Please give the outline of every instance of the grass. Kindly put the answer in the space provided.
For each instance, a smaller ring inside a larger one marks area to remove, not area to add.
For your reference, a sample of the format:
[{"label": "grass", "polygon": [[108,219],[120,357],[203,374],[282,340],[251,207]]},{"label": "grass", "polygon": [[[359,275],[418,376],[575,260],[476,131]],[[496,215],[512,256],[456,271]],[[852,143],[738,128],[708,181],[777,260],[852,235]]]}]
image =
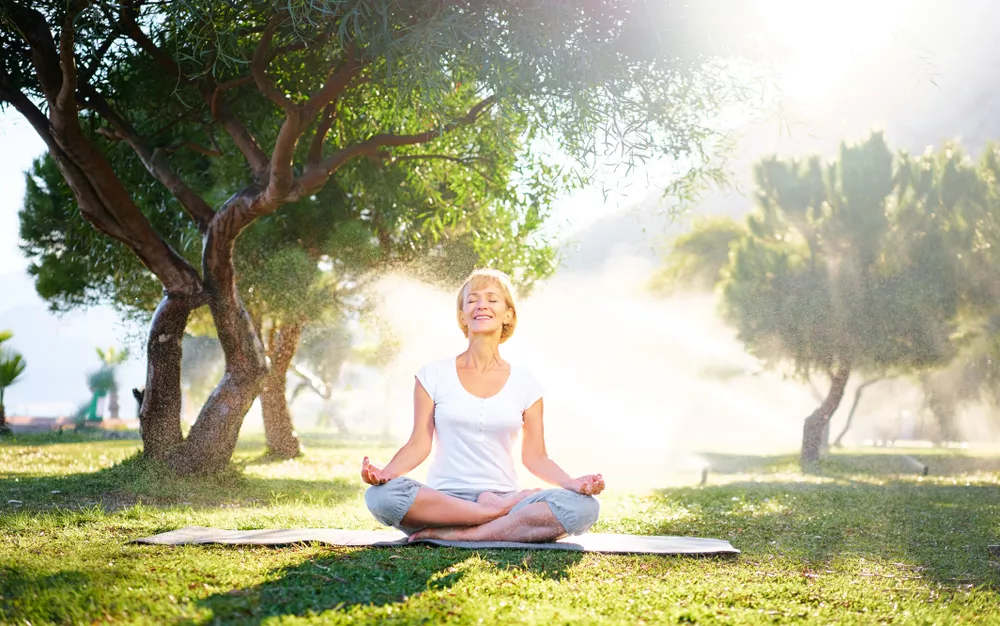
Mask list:
[{"label": "grass", "polygon": [[388,449],[315,436],[307,440],[308,456],[293,461],[265,462],[259,438],[241,442],[234,471],[207,479],[172,479],[135,459],[138,442],[68,435],[26,436],[0,444],[0,622],[13,624],[118,623],[154,624],[447,623],[839,623],[989,623],[1000,614],[1000,565],[987,554],[987,545],[1000,543],[1000,459],[993,455],[924,450],[909,453],[932,470],[927,478],[919,476],[912,461],[896,452],[840,453],[826,458],[818,475],[801,475],[792,456],[767,457],[706,455],[714,467],[707,486],[674,487],[645,495],[611,492],[602,497],[602,516],[594,532],[687,535],[726,538],[744,552],[738,558],[716,559],[488,550],[476,552],[419,546],[397,549],[345,548],[305,545],[286,548],[201,546],[164,547],[129,544],[128,540],[192,524],[243,529],[299,526],[377,529],[363,505],[356,463],[363,453],[384,457]]}]

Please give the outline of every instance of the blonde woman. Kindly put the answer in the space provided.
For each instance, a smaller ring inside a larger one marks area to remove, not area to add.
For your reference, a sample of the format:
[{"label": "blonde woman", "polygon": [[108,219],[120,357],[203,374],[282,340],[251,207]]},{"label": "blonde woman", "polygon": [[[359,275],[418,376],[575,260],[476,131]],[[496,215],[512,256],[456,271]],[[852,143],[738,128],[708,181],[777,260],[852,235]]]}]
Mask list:
[{"label": "blonde woman", "polygon": [[[474,541],[548,542],[569,534],[582,534],[596,522],[600,508],[595,496],[605,488],[600,473],[573,478],[548,457],[544,441],[542,387],[525,368],[505,362],[498,349],[513,334],[518,320],[510,277],[494,270],[475,270],[457,294],[457,323],[468,339],[468,349],[463,354],[426,365],[417,372],[414,393],[414,426],[410,438],[383,469],[364,458],[360,475],[369,486],[364,498],[369,509],[379,522],[403,530],[412,539],[427,538]],[[522,463],[532,474],[559,488],[540,490],[518,490],[511,448],[520,434],[522,438]],[[427,459],[436,440],[436,453],[425,484],[403,476]]]}]

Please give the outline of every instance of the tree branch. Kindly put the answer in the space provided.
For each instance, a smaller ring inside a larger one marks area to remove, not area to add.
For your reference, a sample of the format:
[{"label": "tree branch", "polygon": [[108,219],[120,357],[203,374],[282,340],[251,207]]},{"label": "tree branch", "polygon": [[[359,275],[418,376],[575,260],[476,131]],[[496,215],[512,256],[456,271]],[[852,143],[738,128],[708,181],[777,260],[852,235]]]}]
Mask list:
[{"label": "tree branch", "polygon": [[348,161],[358,156],[378,154],[380,147],[411,145],[427,142],[463,126],[475,123],[484,112],[496,102],[495,96],[489,96],[472,107],[466,115],[443,126],[423,133],[407,135],[377,134],[367,140],[339,149],[321,162],[307,166],[304,172],[295,181],[294,189],[288,198],[291,202],[313,193],[322,187],[333,173]]},{"label": "tree branch", "polygon": [[321,162],[323,144],[334,120],[336,109],[335,103],[330,103],[324,108],[322,117],[319,122],[309,148],[307,159],[307,165],[313,165]]},{"label": "tree branch", "polygon": [[331,395],[331,391],[329,385],[318,376],[302,368],[302,366],[294,364],[290,366],[289,370],[303,380],[304,384],[312,390],[318,395],[324,399],[330,399]]},{"label": "tree branch", "polygon": [[212,148],[208,148],[194,142],[183,142],[181,143],[159,149],[166,153],[173,153],[185,148],[209,157],[217,158],[222,156],[222,152],[218,147]]},{"label": "tree branch", "polygon": [[6,0],[0,0],[4,9],[24,35],[31,49],[36,71],[49,105],[48,118],[0,71],[0,81],[3,85],[3,97],[27,118],[49,148],[49,153],[59,167],[77,202],[81,215],[102,232],[127,245],[161,282],[168,293],[199,299],[204,295],[203,283],[194,268],[155,232],[107,161],[81,129],[76,100],[76,73],[73,55],[73,33],[72,18],[89,3],[77,1],[70,6],[58,50],[43,16],[35,10],[25,8]]},{"label": "tree branch", "polygon": [[362,142],[338,150],[321,162],[311,166],[307,166],[305,170],[296,180],[296,188],[289,197],[289,201],[295,201],[316,191],[322,187],[333,173],[348,161],[358,156],[373,155],[377,150],[378,146]]},{"label": "tree branch", "polygon": [[120,32],[116,29],[112,34],[105,38],[94,54],[92,62],[82,73],[81,77],[81,81],[88,84],[96,74],[103,59],[114,43],[120,37]]},{"label": "tree branch", "polygon": [[123,32],[138,45],[144,51],[152,57],[156,63],[170,75],[175,77],[184,82],[190,84],[190,81],[180,66],[172,57],[161,50],[141,29],[137,20],[139,6],[129,2],[124,2],[121,11],[121,23]]},{"label": "tree branch", "polygon": [[13,86],[7,73],[0,66],[0,102],[6,102],[13,106],[32,126],[36,132],[46,144],[50,151],[59,150],[58,145],[52,136],[48,118],[20,90]]},{"label": "tree branch", "polygon": [[449,155],[435,154],[394,155],[380,151],[376,155],[392,162],[404,160],[444,160],[453,162],[464,166],[468,168],[485,180],[490,180],[485,172],[475,167],[475,163],[483,159],[476,157],[458,157]]},{"label": "tree branch", "polygon": [[285,118],[279,130],[271,156],[269,180],[263,195],[263,203],[268,206],[275,206],[290,190],[294,181],[293,166],[295,146],[302,133],[300,108],[268,78],[266,72],[269,61],[268,52],[276,29],[282,17],[275,13],[268,21],[253,54],[251,65],[251,71],[259,91],[285,112]]},{"label": "tree branch", "polygon": [[351,45],[343,62],[336,69],[332,69],[322,87],[313,93],[302,106],[303,119],[310,121],[318,115],[320,111],[338,99],[367,63],[358,61],[355,46]]},{"label": "tree branch", "polygon": [[[275,142],[270,162],[269,180],[261,201],[261,207],[274,207],[292,190],[295,180],[293,169],[294,153],[299,140],[312,120],[324,109],[324,118],[310,148],[309,155],[317,161],[321,158],[322,142],[329,128],[329,107],[344,91],[361,69],[362,65],[358,63],[353,45],[349,50],[343,63],[337,69],[331,69],[323,85],[310,96],[305,103],[298,105],[267,76],[267,69],[270,62],[283,52],[271,52],[275,32],[283,18],[276,13],[268,21],[253,54],[251,66],[251,71],[259,91],[285,112],[285,117]],[[286,51],[296,48],[294,44],[282,49]],[[309,45],[302,41],[302,47]]]},{"label": "tree branch", "polygon": [[327,42],[330,38],[330,32],[324,32],[311,39],[300,39],[294,43],[283,46],[279,46],[271,49],[271,51],[268,55],[268,64],[278,57],[286,54],[290,52],[295,52],[305,49],[311,45],[321,45]]},{"label": "tree branch", "polygon": [[[127,197],[112,210],[104,197],[115,192],[100,188],[92,182],[87,169],[77,164],[72,154],[63,148],[53,135],[49,120],[22,92],[11,85],[8,77],[0,70],[0,100],[8,102],[26,118],[46,144],[53,159],[59,167],[67,183],[72,189],[81,213],[94,227],[109,236],[128,245],[142,262],[159,278],[168,293],[194,297],[192,306],[200,306],[204,293],[201,279],[190,265],[153,231],[137,207]],[[86,164],[92,168],[100,165],[91,161]]]},{"label": "tree branch", "polygon": [[251,75],[228,81],[218,85],[213,90],[210,104],[211,112],[214,119],[217,115],[219,100],[223,92],[254,82],[254,77]]},{"label": "tree branch", "polygon": [[256,176],[260,177],[267,169],[269,162],[268,158],[244,124],[237,119],[229,110],[221,96],[216,94],[218,87],[211,75],[207,75],[201,84],[195,84],[184,72],[177,62],[158,47],[143,33],[136,20],[137,12],[135,6],[128,4],[122,8],[122,26],[125,34],[139,45],[141,49],[151,56],[163,69],[183,83],[195,87],[200,93],[211,110],[212,116],[233,140]]},{"label": "tree branch", "polygon": [[117,135],[126,141],[142,161],[147,170],[175,196],[198,227],[200,232],[204,233],[215,214],[205,200],[190,187],[183,180],[169,165],[164,157],[164,151],[151,149],[129,122],[116,112],[104,98],[89,85],[82,85],[81,94],[85,98],[88,105],[115,127]]},{"label": "tree branch", "polygon": [[63,77],[62,83],[55,102],[57,108],[61,111],[66,111],[75,106],[78,77],[74,52],[75,26],[75,18],[90,4],[89,0],[81,0],[70,4],[65,15],[62,29],[59,40],[59,56]]},{"label": "tree branch", "polygon": [[422,133],[406,135],[377,134],[365,142],[373,144],[377,147],[386,146],[393,147],[418,144],[427,142],[454,130],[459,127],[475,123],[483,112],[497,101],[495,96],[489,96],[478,103],[463,117],[437,129],[432,129]]},{"label": "tree branch", "polygon": [[286,116],[297,115],[297,108],[288,96],[284,93],[268,78],[266,71],[270,61],[268,54],[274,33],[280,22],[280,15],[274,14],[268,21],[252,56],[251,67],[252,76],[260,92],[286,112]]},{"label": "tree branch", "polygon": [[458,157],[450,155],[434,154],[395,155],[392,155],[386,152],[379,152],[378,156],[386,159],[392,162],[404,160],[445,160],[457,163],[463,165],[470,166],[479,159],[475,157]]},{"label": "tree branch", "polygon": [[62,87],[62,76],[56,44],[44,16],[36,10],[22,6],[9,0],[0,0],[0,4],[30,48],[32,61],[41,88],[48,101],[54,101]]}]

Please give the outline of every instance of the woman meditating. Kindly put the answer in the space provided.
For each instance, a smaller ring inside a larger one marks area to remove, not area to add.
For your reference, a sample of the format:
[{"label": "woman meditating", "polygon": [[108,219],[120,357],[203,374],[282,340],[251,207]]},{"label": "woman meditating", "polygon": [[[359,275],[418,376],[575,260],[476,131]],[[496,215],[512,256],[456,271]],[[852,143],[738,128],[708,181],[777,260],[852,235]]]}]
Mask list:
[{"label": "woman meditating", "polygon": [[[476,270],[458,293],[457,310],[458,324],[469,341],[467,350],[458,356],[426,365],[417,372],[414,393],[414,427],[409,439],[382,470],[363,458],[361,473],[363,481],[370,485],[365,495],[366,505],[378,521],[406,532],[412,540],[423,538],[476,541],[548,542],[569,534],[582,534],[596,522],[600,505],[594,497],[606,486],[600,474],[572,478],[547,456],[544,440],[542,387],[527,370],[502,360],[498,347],[513,334],[518,319],[510,279],[497,270]],[[535,476],[560,488],[541,490],[518,490],[511,448],[522,432],[522,463]],[[404,476],[428,457],[436,437],[436,453],[425,485]]]}]

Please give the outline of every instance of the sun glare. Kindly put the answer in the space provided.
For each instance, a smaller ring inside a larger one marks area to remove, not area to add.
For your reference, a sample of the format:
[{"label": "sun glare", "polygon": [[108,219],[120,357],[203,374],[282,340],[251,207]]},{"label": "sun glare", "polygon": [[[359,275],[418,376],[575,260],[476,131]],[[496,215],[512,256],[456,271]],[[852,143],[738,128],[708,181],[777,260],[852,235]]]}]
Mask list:
[{"label": "sun glare", "polygon": [[852,88],[847,80],[851,74],[879,60],[885,55],[898,31],[907,2],[901,0],[758,0],[760,32],[766,46],[780,50],[779,66],[782,89],[791,101],[806,111],[815,111],[824,105],[835,90]]}]

